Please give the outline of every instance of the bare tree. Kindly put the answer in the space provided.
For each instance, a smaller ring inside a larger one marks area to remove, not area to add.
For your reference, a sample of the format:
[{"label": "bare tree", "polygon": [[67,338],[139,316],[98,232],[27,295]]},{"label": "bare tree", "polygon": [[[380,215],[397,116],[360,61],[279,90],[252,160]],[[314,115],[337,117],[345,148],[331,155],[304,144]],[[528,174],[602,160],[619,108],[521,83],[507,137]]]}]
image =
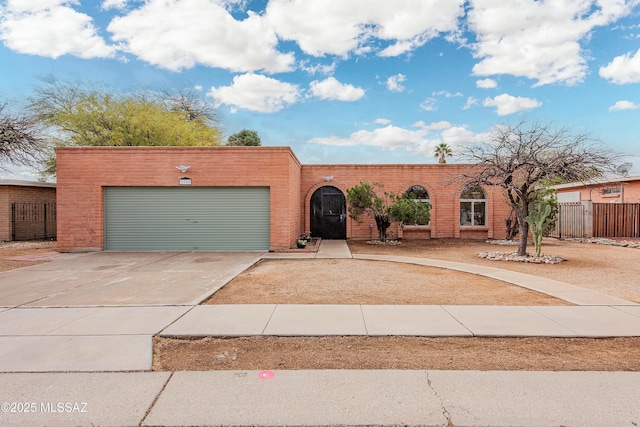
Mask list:
[{"label": "bare tree", "polygon": [[41,128],[35,119],[27,115],[20,113],[13,113],[9,111],[8,102],[0,103],[0,163],[21,164],[25,164],[30,165],[35,163],[38,156],[45,147],[45,140]]},{"label": "bare tree", "polygon": [[194,89],[181,88],[177,90],[165,90],[160,95],[161,100],[167,107],[171,111],[178,111],[184,113],[185,117],[187,121],[197,121],[211,126],[218,125],[220,121],[217,111],[212,103],[208,102],[201,96],[199,92]]},{"label": "bare tree", "polygon": [[472,173],[464,174],[463,178],[467,184],[495,186],[501,187],[509,204],[515,213],[520,235],[518,254],[522,256],[526,254],[529,226],[526,219],[529,214],[529,205],[538,198],[539,193],[547,182],[561,181],[566,182],[583,181],[615,171],[616,162],[622,157],[585,134],[573,134],[568,129],[550,124],[535,123],[531,125],[521,122],[516,125],[500,125],[495,127],[485,142],[465,148],[462,154],[464,160],[480,165]]}]

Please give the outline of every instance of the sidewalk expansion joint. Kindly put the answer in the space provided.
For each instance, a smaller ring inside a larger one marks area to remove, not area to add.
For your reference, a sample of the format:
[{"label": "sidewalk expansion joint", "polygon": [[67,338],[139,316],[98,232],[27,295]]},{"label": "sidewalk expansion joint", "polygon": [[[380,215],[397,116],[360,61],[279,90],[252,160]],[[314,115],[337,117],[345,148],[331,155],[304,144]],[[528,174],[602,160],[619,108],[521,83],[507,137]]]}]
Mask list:
[{"label": "sidewalk expansion joint", "polygon": [[143,426],[144,423],[146,419],[164,391],[172,378],[175,372],[171,372],[169,376],[157,394],[142,418],[138,426]]},{"label": "sidewalk expansion joint", "polygon": [[271,321],[275,312],[279,305],[280,304],[275,304],[272,312],[269,317],[269,318],[265,324],[265,325],[261,332],[261,335],[265,335],[265,332]]}]

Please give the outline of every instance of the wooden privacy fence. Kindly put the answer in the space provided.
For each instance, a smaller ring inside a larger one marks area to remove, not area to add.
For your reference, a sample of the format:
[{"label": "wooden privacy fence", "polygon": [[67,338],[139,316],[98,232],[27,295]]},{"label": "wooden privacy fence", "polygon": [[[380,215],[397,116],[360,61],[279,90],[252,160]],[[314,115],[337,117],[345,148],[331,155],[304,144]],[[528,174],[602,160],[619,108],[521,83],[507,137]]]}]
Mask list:
[{"label": "wooden privacy fence", "polygon": [[636,238],[640,237],[640,203],[593,203],[593,237],[631,237]]},{"label": "wooden privacy fence", "polygon": [[551,237],[564,238],[582,238],[587,237],[588,231],[586,225],[588,219],[587,216],[587,207],[579,202],[574,203],[560,203],[558,206],[558,216],[556,222],[556,228],[550,235]]},{"label": "wooden privacy fence", "polygon": [[56,202],[25,202],[23,203],[12,203],[12,240],[16,241],[21,240],[55,239],[57,237],[56,228]]}]

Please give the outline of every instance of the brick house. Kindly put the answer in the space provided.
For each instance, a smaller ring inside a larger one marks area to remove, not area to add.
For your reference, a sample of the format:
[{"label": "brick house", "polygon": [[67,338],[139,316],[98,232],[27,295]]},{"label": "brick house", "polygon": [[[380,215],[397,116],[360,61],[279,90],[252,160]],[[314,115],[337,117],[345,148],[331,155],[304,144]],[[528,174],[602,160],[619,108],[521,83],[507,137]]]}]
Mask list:
[{"label": "brick house", "polygon": [[302,232],[310,230],[314,236],[330,239],[367,239],[377,234],[374,221],[366,217],[360,225],[348,217],[345,202],[346,190],[364,180],[383,183],[386,190],[399,194],[411,189],[420,193],[420,198],[431,203],[432,212],[430,224],[407,227],[394,223],[389,230],[392,235],[404,238],[505,238],[504,220],[510,212],[498,188],[465,188],[454,179],[474,165],[445,164],[413,165],[302,165],[289,147],[65,147],[57,149],[58,247],[60,251],[115,250],[275,250],[291,247]]},{"label": "brick house", "polygon": [[555,186],[558,196],[559,202],[572,202],[591,201],[594,203],[640,203],[640,176],[631,176],[627,177],[599,180],[588,183],[575,183],[563,184]]},{"label": "brick house", "polygon": [[[35,182],[15,180],[6,180],[2,179],[0,182],[0,240],[5,241],[11,241],[15,237],[20,240],[32,238],[42,238],[55,236],[55,216],[56,184],[43,182]],[[48,210],[53,213],[53,218],[50,217],[49,232],[41,234],[40,230],[31,229],[34,224],[34,218],[23,218],[30,221],[20,221],[24,228],[14,229],[14,224],[13,215],[15,208],[14,204],[28,204],[35,204],[28,214],[32,217],[34,209],[39,212],[45,203],[49,203],[54,209]],[[15,235],[17,231],[18,236]]]}]

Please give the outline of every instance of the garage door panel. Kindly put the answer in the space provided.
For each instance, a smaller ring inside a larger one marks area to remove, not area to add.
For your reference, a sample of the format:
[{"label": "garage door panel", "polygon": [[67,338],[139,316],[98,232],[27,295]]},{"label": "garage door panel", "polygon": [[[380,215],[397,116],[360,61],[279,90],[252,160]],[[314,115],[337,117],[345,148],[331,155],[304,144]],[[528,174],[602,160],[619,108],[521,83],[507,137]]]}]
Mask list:
[{"label": "garage door panel", "polygon": [[269,189],[265,187],[105,187],[105,248],[120,250],[267,250],[269,246]]}]

